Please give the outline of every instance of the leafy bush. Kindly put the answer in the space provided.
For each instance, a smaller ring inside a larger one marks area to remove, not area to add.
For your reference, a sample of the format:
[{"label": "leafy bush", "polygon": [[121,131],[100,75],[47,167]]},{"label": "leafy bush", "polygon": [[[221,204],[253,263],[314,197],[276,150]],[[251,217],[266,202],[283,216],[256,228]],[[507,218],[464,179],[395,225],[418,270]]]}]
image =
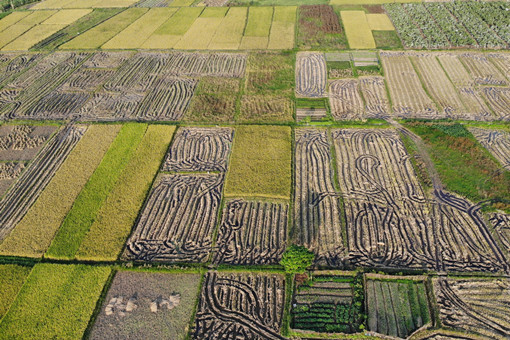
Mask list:
[{"label": "leafy bush", "polygon": [[314,258],[314,254],[307,249],[303,246],[291,245],[284,253],[280,262],[281,265],[284,266],[286,272],[290,274],[300,274],[304,273],[306,269],[312,265]]}]

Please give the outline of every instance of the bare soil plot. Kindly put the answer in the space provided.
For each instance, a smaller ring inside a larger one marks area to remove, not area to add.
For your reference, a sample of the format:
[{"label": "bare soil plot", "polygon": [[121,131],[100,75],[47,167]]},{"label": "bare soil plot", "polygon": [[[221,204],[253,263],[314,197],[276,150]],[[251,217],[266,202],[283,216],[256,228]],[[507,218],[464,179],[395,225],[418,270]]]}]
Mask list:
[{"label": "bare soil plot", "polygon": [[510,133],[506,131],[490,130],[489,129],[475,128],[469,128],[469,130],[475,137],[501,164],[505,169],[510,170]]},{"label": "bare soil plot", "polygon": [[77,126],[69,125],[58,132],[41,150],[37,156],[19,178],[13,186],[0,202],[0,240],[3,240],[12,230],[22,218],[35,201],[46,186],[72,149],[84,134],[86,128],[82,126]]},{"label": "bare soil plot", "polygon": [[175,172],[190,172],[194,171],[203,172],[216,171],[227,172],[228,160],[232,144],[234,131],[230,128],[180,128],[177,132],[171,147],[168,152],[162,167],[162,171]]},{"label": "bare soil plot", "polygon": [[229,336],[243,337],[247,339],[259,340],[266,339],[285,339],[279,334],[282,321],[285,295],[284,277],[276,274],[261,274],[208,272],[205,277],[195,320],[195,325],[191,335],[192,339],[219,339]]},{"label": "bare soil plot", "polygon": [[312,277],[306,282],[296,283],[291,310],[291,325],[292,329],[309,330],[324,333],[355,333],[359,331],[359,327],[363,320],[362,314],[363,310],[363,287],[361,283],[362,279],[361,277],[356,278],[352,276],[328,275],[317,274]]},{"label": "bare soil plot", "polygon": [[331,82],[329,86],[329,98],[332,116],[338,120],[361,120],[364,116],[364,104],[359,89],[359,83],[357,79],[339,79]]},{"label": "bare soil plot", "polygon": [[507,293],[510,288],[510,283],[508,279],[500,278],[468,278],[464,279],[458,278],[437,278],[433,280],[435,293],[439,309],[439,316],[443,326],[449,327],[480,335],[484,338],[497,339],[506,339],[510,331],[509,314],[510,316],[510,297]]},{"label": "bare soil plot", "polygon": [[435,117],[439,114],[435,104],[429,97],[423,88],[417,73],[415,71],[408,55],[402,52],[381,52],[380,54],[385,73],[394,112],[398,117],[431,118]]},{"label": "bare soil plot", "polygon": [[223,183],[223,176],[218,174],[204,175],[191,175],[178,174],[174,175],[162,175],[153,189],[133,233],[127,243],[124,257],[131,260],[142,261],[187,262],[202,262],[206,261],[211,250],[212,244],[212,239],[219,208]]},{"label": "bare soil plot", "polygon": [[384,78],[379,76],[359,77],[360,90],[364,99],[366,117],[371,118],[382,118],[390,116],[391,112],[391,108],[386,89]]},{"label": "bare soil plot", "polygon": [[419,329],[431,321],[424,281],[425,277],[420,280],[411,280],[406,277],[395,277],[393,281],[388,276],[379,281],[377,275],[370,275],[366,281],[366,304],[368,312],[368,330],[382,334],[402,338],[406,338]]},{"label": "bare soil plot", "polygon": [[344,49],[347,47],[346,40],[339,18],[332,6],[326,5],[304,5],[299,7],[298,12],[299,19],[298,23],[297,44],[298,48],[303,49],[317,48],[328,49]]},{"label": "bare soil plot", "polygon": [[354,264],[374,267],[436,268],[436,246],[426,197],[413,168],[403,144],[395,130],[381,129],[346,129],[333,131],[340,186],[343,197],[347,226],[347,234],[350,261]]},{"label": "bare soil plot", "polygon": [[331,152],[331,144],[327,130],[311,129],[295,129],[295,196],[294,209],[295,231],[294,239],[300,244],[313,251],[316,255],[316,264],[338,267],[342,265],[345,254],[342,227],[340,219],[341,211],[340,197],[333,183],[334,177],[333,162]]},{"label": "bare soil plot", "polygon": [[296,96],[315,98],[313,97],[324,97],[326,94],[327,76],[326,67],[326,61],[322,53],[301,52],[297,54],[296,65]]},{"label": "bare soil plot", "polygon": [[129,339],[151,338],[155,339],[167,337],[171,334],[172,339],[184,340],[188,332],[190,321],[196,301],[200,279],[200,274],[179,274],[118,271],[115,276],[90,335],[90,339],[112,339],[116,338]]},{"label": "bare soil plot", "polygon": [[250,201],[239,199],[227,201],[223,214],[223,219],[219,231],[217,243],[217,249],[212,262],[218,264],[222,263],[240,265],[273,265],[278,264],[287,244],[288,204],[257,201]]}]

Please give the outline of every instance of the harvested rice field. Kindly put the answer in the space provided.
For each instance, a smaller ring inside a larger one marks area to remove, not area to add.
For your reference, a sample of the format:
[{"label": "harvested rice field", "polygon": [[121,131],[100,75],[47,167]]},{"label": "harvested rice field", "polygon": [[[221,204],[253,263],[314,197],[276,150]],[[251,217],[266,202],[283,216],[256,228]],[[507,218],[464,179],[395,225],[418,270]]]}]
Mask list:
[{"label": "harvested rice field", "polygon": [[0,0],[0,340],[25,339],[327,340],[352,339],[435,340],[504,340],[510,335],[510,5],[504,1],[331,0]]}]

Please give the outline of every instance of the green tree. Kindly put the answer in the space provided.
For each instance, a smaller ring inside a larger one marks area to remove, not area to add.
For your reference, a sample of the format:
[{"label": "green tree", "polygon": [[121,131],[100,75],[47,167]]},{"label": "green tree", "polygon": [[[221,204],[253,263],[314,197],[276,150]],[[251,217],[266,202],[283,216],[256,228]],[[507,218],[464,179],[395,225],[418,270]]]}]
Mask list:
[{"label": "green tree", "polygon": [[290,274],[300,274],[304,273],[306,269],[312,265],[314,258],[314,254],[303,246],[293,245],[287,248],[282,257],[280,264],[284,267],[286,272]]}]

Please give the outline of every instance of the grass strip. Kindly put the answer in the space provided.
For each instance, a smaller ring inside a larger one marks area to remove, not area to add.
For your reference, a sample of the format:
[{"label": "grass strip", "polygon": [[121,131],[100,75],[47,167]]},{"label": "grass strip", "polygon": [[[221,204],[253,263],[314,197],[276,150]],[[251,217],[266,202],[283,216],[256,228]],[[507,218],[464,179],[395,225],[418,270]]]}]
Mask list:
[{"label": "grass strip", "polygon": [[238,49],[242,38],[247,16],[247,7],[231,7],[222,21],[220,25],[208,47],[210,49],[224,49],[231,50]]},{"label": "grass strip", "polygon": [[115,15],[119,13],[122,9],[95,9],[90,13],[79,19],[71,25],[67,26],[67,27],[34,45],[32,49],[41,50],[39,49],[49,50],[53,50],[84,32],[96,26]]},{"label": "grass strip", "polygon": [[48,250],[45,257],[57,259],[73,259],[82,242],[94,221],[99,210],[114,187],[126,166],[140,143],[147,128],[146,124],[129,123],[124,125],[106,153],[104,157],[75,201],[73,206],[67,215],[61,227],[57,233]]},{"label": "grass strip", "polygon": [[62,49],[96,49],[112,38],[145,13],[149,9],[141,8],[130,8],[83,33],[60,47]]},{"label": "grass strip", "polygon": [[9,14],[0,20],[0,32],[4,30],[10,26],[18,22],[22,19],[31,14],[31,12],[25,11],[21,12],[13,12]]},{"label": "grass strip", "polygon": [[81,339],[96,305],[97,301],[110,274],[111,269],[107,267],[76,265],[63,265],[42,263],[35,265],[14,302],[0,324],[0,339]]},{"label": "grass strip", "polygon": [[153,8],[125,29],[102,46],[103,49],[132,49],[139,48],[142,44],[145,41],[170,17],[177,11],[177,8]]},{"label": "grass strip", "polygon": [[47,186],[21,221],[0,246],[0,254],[30,257],[40,257],[48,248],[55,234],[72,206],[74,201],[98,165],[120,129],[120,125],[91,125]]},{"label": "grass strip", "polygon": [[188,30],[203,11],[203,8],[199,7],[182,7],[174,15],[163,24],[142,44],[141,48],[168,49],[173,48],[174,46]]},{"label": "grass strip", "polygon": [[376,47],[375,42],[364,11],[341,11],[340,13],[349,45],[350,49],[373,49]]},{"label": "grass strip", "polygon": [[98,213],[96,218],[79,249],[76,258],[83,260],[98,260],[111,261],[116,260],[123,247],[125,241],[129,234],[146,195],[155,176],[173,135],[176,126],[150,125],[147,130],[138,148],[122,173],[117,184],[105,201]]},{"label": "grass strip", "polygon": [[20,266],[18,265],[7,264],[5,265],[0,265],[0,321],[6,313],[17,295],[29,273],[30,273],[31,267]]},{"label": "grass strip", "polygon": [[284,126],[239,126],[235,131],[231,160],[225,186],[225,196],[234,197],[250,197],[248,196],[290,199],[291,177],[291,128]]},{"label": "grass strip", "polygon": [[[510,200],[510,172],[502,170],[500,165],[486,149],[481,146],[472,134],[462,125],[458,123],[431,123],[409,122],[404,124],[422,138],[428,147],[428,151],[441,180],[448,190],[455,192],[469,199],[475,203],[485,199],[504,200]],[[497,207],[510,211],[510,205],[502,203]]]}]

